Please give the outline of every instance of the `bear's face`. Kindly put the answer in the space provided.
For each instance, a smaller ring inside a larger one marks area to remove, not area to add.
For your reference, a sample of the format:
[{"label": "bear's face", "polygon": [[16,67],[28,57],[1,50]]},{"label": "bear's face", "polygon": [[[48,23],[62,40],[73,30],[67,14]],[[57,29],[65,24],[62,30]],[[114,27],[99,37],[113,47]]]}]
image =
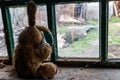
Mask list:
[{"label": "bear's face", "polygon": [[26,27],[20,34],[18,40],[18,42],[21,44],[25,44],[23,45],[28,44],[35,45],[39,44],[42,40],[43,37],[42,36],[41,32],[35,27]]}]

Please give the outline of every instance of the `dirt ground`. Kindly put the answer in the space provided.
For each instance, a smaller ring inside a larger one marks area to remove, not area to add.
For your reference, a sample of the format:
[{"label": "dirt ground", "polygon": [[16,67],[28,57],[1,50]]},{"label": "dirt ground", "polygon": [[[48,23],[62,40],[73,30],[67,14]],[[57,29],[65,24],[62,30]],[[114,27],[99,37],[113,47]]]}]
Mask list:
[{"label": "dirt ground", "polygon": [[112,45],[108,47],[108,53],[113,54],[111,55],[115,55],[111,58],[120,58],[120,45]]}]

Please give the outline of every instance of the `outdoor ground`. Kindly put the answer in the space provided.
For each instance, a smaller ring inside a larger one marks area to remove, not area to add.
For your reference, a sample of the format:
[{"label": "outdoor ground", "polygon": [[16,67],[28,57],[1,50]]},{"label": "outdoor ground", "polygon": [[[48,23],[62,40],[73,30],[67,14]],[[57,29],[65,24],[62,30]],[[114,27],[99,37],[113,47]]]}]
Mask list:
[{"label": "outdoor ground", "polygon": [[[120,80],[120,69],[104,69],[102,68],[103,69],[99,68],[84,68],[78,67],[80,68],[76,68],[72,67],[74,68],[62,67],[58,67],[58,71],[56,76],[52,79],[50,80]],[[1,65],[0,68],[1,66],[0,71],[0,79],[3,80],[25,80],[27,79],[22,79],[16,76],[18,75],[14,74],[16,73],[12,71],[12,67],[10,66],[2,67]],[[48,80],[46,79],[36,79],[39,80]]]},{"label": "outdoor ground", "polygon": [[[119,23],[120,19],[120,18],[115,19],[117,18],[114,19],[113,17],[112,21],[109,22],[109,28],[108,26],[109,31],[108,36],[109,34],[108,39],[108,46],[109,44],[108,49],[108,54],[113,56],[111,57],[113,58],[120,58],[120,53],[119,55],[120,49],[120,21]],[[110,55],[109,57],[111,58]]]},{"label": "outdoor ground", "polygon": [[[63,57],[78,57],[82,58],[80,57],[85,58],[83,57],[90,58],[99,58],[99,43],[100,37],[98,36],[99,34],[100,33],[96,30],[94,30],[88,33],[87,34],[86,36],[81,39],[77,40],[79,41],[74,41],[74,42],[69,45],[71,46],[60,48],[58,48],[58,56]],[[120,53],[119,55],[120,49],[120,18],[114,18],[114,17],[109,21],[108,28],[108,58],[120,58]],[[65,32],[65,27],[59,27],[58,31],[62,33],[63,32]],[[84,26],[82,27],[87,27],[85,26]],[[99,28],[98,29],[99,31]],[[58,42],[59,44],[59,41]]]}]

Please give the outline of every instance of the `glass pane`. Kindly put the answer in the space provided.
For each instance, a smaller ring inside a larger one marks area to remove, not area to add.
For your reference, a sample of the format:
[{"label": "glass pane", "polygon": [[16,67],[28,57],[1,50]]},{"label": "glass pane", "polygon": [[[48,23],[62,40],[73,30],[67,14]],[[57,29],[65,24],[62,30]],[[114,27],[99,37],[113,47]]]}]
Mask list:
[{"label": "glass pane", "polygon": [[0,18],[1,16],[0,21],[0,56],[7,56],[8,54],[7,53],[7,49],[5,41],[5,37],[3,24],[1,12],[1,8],[0,10]]},{"label": "glass pane", "polygon": [[108,41],[108,58],[120,58],[120,1],[110,1],[109,4],[109,31],[108,34],[109,32]]},{"label": "glass pane", "polygon": [[[14,32],[14,36],[15,46],[17,43],[18,37],[21,32],[24,28],[28,26],[28,22],[27,9],[26,7],[17,7],[13,8],[10,8],[11,16],[12,18],[11,19]],[[47,26],[47,19],[46,6],[37,6],[36,20],[36,24],[38,25]]]},{"label": "glass pane", "polygon": [[62,4],[56,5],[56,12],[57,32],[58,50],[58,56],[61,57],[65,57],[86,58],[99,58],[99,3],[97,2],[93,2],[91,3],[84,3],[66,4]]}]

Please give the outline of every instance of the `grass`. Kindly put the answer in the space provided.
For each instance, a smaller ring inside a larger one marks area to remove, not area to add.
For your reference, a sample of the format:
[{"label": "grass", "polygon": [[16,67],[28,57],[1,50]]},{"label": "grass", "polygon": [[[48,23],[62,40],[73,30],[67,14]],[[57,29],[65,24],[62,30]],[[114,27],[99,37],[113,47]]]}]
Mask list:
[{"label": "grass", "polygon": [[113,39],[109,40],[109,45],[116,45],[120,44],[120,36],[115,37],[117,36],[113,37],[111,38]]},{"label": "grass", "polygon": [[112,20],[116,22],[116,23],[109,22],[109,33],[108,31],[109,36],[108,41],[109,39],[108,44],[109,45],[115,45],[113,44],[117,45],[115,44],[120,44],[120,24],[117,24],[117,19],[116,21],[114,20]]},{"label": "grass", "polygon": [[97,25],[98,23],[97,19],[96,21],[94,20],[88,20],[87,23],[91,25]]},{"label": "grass", "polygon": [[[108,29],[109,27],[108,32],[109,30],[108,35],[109,33],[108,40],[108,44],[109,46],[120,45],[120,18],[113,17],[109,22],[109,26]],[[115,53],[108,51],[108,57],[116,58],[115,54],[114,56]]]},{"label": "grass", "polygon": [[93,30],[94,31],[89,32],[86,37],[81,39],[77,41],[72,43],[71,48],[72,46],[73,51],[80,51],[78,50],[82,51],[87,50],[85,49],[91,46],[90,43],[91,41],[95,40],[98,34],[97,31]]},{"label": "grass", "polygon": [[61,33],[65,33],[67,29],[67,26],[59,26],[61,27],[57,27],[57,32]]},{"label": "grass", "polygon": [[70,24],[66,23],[68,24],[61,24],[63,23],[57,25],[60,27],[57,27],[57,32],[62,33],[66,33],[68,27],[72,27],[76,24],[68,23]]},{"label": "grass", "polygon": [[120,22],[120,18],[118,17],[112,17],[111,20],[108,21],[112,23],[116,23]]}]

